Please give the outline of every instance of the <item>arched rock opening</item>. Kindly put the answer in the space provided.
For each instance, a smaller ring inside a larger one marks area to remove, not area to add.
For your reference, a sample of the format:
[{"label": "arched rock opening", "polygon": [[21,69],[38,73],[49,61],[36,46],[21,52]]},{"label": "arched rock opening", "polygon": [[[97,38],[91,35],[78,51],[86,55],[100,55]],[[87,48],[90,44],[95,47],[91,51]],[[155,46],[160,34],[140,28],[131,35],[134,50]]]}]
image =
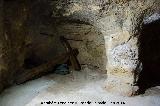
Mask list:
[{"label": "arched rock opening", "polygon": [[1,17],[2,31],[1,35],[3,35],[1,39],[3,44],[2,47],[4,51],[0,52],[3,55],[1,60],[4,64],[1,64],[1,68],[3,68],[0,74],[0,91],[8,86],[12,85],[14,83],[15,75],[24,70],[24,68],[29,69],[51,60],[54,57],[59,54],[66,52],[59,39],[60,36],[67,38],[72,47],[78,48],[79,52],[78,58],[81,65],[87,65],[98,69],[106,73],[105,64],[104,65],[105,59],[104,61],[105,55],[104,39],[101,33],[97,28],[85,21],[76,19],[72,19],[65,17],[61,16],[58,10],[59,16],[54,16],[53,10],[54,6],[50,4],[49,0],[47,1],[42,0],[28,1],[27,0],[23,2],[19,0],[15,1],[9,0],[5,1],[1,0]]}]

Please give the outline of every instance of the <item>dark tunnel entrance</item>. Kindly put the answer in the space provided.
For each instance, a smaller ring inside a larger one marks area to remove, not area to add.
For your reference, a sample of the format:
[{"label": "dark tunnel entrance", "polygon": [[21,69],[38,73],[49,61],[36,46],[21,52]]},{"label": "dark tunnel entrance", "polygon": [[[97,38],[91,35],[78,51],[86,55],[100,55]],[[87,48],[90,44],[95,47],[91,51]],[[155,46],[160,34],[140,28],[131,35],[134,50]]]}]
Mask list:
[{"label": "dark tunnel entrance", "polygon": [[140,57],[143,64],[143,69],[140,75],[139,81],[138,82],[140,89],[140,93],[144,94],[146,89],[160,85],[160,19],[159,19],[155,21],[147,24],[144,24],[142,28],[142,32],[140,38],[140,46],[141,50]]}]

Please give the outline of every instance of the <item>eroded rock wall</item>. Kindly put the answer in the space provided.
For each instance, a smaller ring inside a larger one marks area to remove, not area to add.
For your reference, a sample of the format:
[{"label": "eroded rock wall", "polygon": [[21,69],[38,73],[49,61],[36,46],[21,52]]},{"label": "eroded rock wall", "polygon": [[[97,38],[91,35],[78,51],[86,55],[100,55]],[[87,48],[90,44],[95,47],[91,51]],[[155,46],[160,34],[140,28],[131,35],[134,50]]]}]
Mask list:
[{"label": "eroded rock wall", "polygon": [[92,25],[84,22],[74,20],[63,17],[59,16],[61,17],[54,16],[53,11],[54,7],[53,4],[54,3],[49,0],[39,0],[31,3],[30,4],[30,10],[28,24],[29,33],[28,35],[30,39],[30,52],[32,53],[29,53],[32,59],[35,58],[32,56],[36,56],[39,60],[43,61],[47,61],[53,58],[57,55],[66,52],[59,39],[60,36],[63,36],[67,38],[73,48],[78,48],[79,52],[78,57],[79,60],[81,65],[89,65],[89,66],[98,68],[102,71],[106,72],[105,69],[105,58],[104,60],[105,56],[104,48],[105,50],[104,43],[104,38],[100,31]]},{"label": "eroded rock wall", "polygon": [[[0,1],[4,3],[0,3],[1,7],[1,11],[0,18],[1,16],[0,29],[1,30],[0,33],[1,33],[0,40],[0,53],[1,57],[0,62],[0,85],[1,83],[0,89],[1,87],[0,91],[4,88],[13,84],[16,73],[18,71],[22,69],[22,67],[26,53],[26,47],[27,29],[26,23],[27,17],[27,2],[15,1]],[[11,3],[12,5],[9,4]]]},{"label": "eroded rock wall", "polygon": [[159,11],[159,4],[160,2],[157,0],[144,0],[140,1],[136,0],[90,0],[84,1],[86,0],[74,1],[75,0],[67,1],[60,0],[58,1],[53,1],[54,10],[53,11],[53,17],[58,18],[58,17],[62,17],[69,20],[77,20],[79,21],[88,23],[96,27],[101,32],[103,36],[105,41],[106,65],[107,73],[108,77],[106,81],[106,89],[110,92],[117,93],[122,95],[126,95],[130,96],[136,94],[139,88],[138,89],[137,83],[139,75],[143,67],[141,62],[139,58],[139,43],[140,45],[139,39],[142,23],[144,18],[151,14],[155,11]]},{"label": "eroded rock wall", "polygon": [[74,48],[78,48],[79,52],[78,58],[80,62],[81,65],[86,65],[97,68],[101,71],[104,72],[106,72],[105,67],[105,53],[104,48],[105,50],[104,40],[103,36],[99,30],[97,30],[94,26],[90,25],[76,23],[72,23],[66,22],[68,23],[61,23],[57,28],[58,35],[62,35],[66,37],[72,46]]},{"label": "eroded rock wall", "polygon": [[[1,56],[3,53],[2,49],[4,45],[2,41],[3,41],[3,0],[0,0],[0,52]],[[2,91],[3,87],[3,76],[2,78],[3,74],[3,64],[2,55],[0,58],[1,67],[0,65],[0,91]]]},{"label": "eroded rock wall", "polygon": [[[51,0],[41,0],[29,1],[31,0],[23,1],[19,0],[13,1],[8,0],[1,4],[3,8],[1,14],[1,36],[0,40],[2,40],[1,45],[2,43],[2,50],[1,55],[3,55],[1,61],[1,66],[2,70],[0,76],[1,74],[0,87],[2,88],[12,84],[14,81],[15,76],[16,78],[16,73],[24,69],[25,68],[29,68],[34,67],[34,65],[40,64],[49,60],[62,53],[66,52],[59,39],[59,37],[63,35],[67,38],[73,40],[68,40],[73,48],[79,48],[79,53],[78,58],[81,65],[88,65],[92,67],[99,68],[101,71],[106,72],[105,69],[104,59],[105,55],[104,49],[104,39],[101,33],[93,25],[83,22],[69,20],[63,17],[59,17],[57,18],[53,17],[53,6]],[[31,62],[28,66],[28,62]],[[33,62],[33,66],[32,65]]]},{"label": "eroded rock wall", "polygon": [[[34,0],[36,1],[24,0],[23,2],[20,0],[13,1],[7,0],[3,5],[5,9],[3,11],[5,15],[0,17],[6,19],[0,25],[2,31],[0,40],[2,40],[1,44],[4,51],[0,51],[3,55],[5,51],[4,57],[2,56],[1,62],[2,68],[6,69],[6,75],[11,72],[9,80],[13,78],[14,73],[23,67],[25,59],[31,57],[37,56],[40,60],[45,61],[49,60],[56,55],[61,53],[65,51],[58,38],[62,35],[69,39],[71,46],[79,49],[80,53],[78,57],[82,65],[83,64],[87,64],[95,66],[107,71],[108,78],[106,80],[106,89],[110,92],[117,93],[122,95],[126,95],[130,96],[135,94],[138,90],[137,82],[138,78],[143,66],[139,58],[139,38],[141,30],[141,26],[144,18],[149,15],[156,11],[159,11],[159,7],[160,3],[159,0],[91,0]],[[14,69],[16,71],[10,71]],[[3,79],[8,79],[4,78],[0,77]],[[1,76],[4,74],[0,74]]]}]

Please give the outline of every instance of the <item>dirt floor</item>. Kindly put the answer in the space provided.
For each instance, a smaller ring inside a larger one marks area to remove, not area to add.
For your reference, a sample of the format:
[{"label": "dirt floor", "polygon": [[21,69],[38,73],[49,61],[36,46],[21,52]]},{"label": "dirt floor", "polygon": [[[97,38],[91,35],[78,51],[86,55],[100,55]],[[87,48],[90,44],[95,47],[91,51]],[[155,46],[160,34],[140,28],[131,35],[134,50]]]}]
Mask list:
[{"label": "dirt floor", "polygon": [[80,72],[75,71],[74,70],[72,74],[64,75],[51,74],[35,80],[26,83],[22,85],[15,86],[5,90],[0,96],[0,106],[82,106],[134,106],[160,106],[160,86],[149,88],[145,93],[145,94],[133,97],[124,97],[116,95],[113,95],[105,91],[103,88],[106,77],[106,75],[100,73],[96,70],[92,70],[86,67]]}]

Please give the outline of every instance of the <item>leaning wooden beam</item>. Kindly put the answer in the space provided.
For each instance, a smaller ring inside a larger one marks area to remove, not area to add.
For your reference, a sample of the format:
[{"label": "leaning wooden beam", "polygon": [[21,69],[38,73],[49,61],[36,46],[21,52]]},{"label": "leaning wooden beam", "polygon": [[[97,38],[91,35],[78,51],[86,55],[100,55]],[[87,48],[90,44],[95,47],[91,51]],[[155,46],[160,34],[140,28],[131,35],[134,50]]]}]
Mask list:
[{"label": "leaning wooden beam", "polygon": [[52,71],[56,65],[65,63],[69,58],[69,54],[71,53],[67,52],[69,53],[62,54],[58,56],[52,60],[48,62],[34,68],[22,71],[23,72],[16,74],[18,75],[15,80],[16,85],[17,84],[20,84],[32,79],[36,77],[39,77],[45,74],[46,73],[48,73]]},{"label": "leaning wooden beam", "polygon": [[77,58],[73,51],[73,50],[70,45],[66,38],[62,36],[60,38],[61,42],[65,48],[67,52],[70,52],[69,59],[74,69],[79,71],[80,69],[81,71],[81,67]]}]

